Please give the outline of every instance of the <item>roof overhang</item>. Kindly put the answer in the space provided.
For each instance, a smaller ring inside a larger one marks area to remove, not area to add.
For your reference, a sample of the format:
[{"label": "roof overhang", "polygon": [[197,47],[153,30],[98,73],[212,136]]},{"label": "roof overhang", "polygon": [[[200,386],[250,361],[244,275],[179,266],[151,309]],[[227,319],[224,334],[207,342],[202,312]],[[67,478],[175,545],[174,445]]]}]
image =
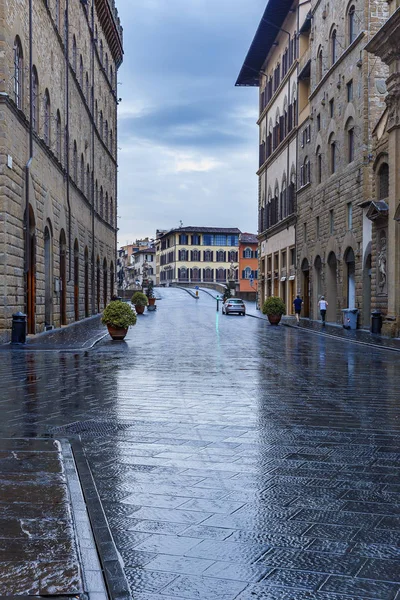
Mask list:
[{"label": "roof overhang", "polygon": [[372,201],[369,207],[366,215],[371,221],[375,221],[381,218],[387,217],[389,212],[389,208],[387,203],[383,199],[378,201]]},{"label": "roof overhang", "polygon": [[269,0],[251,45],[236,82],[235,86],[249,86],[258,87],[260,71],[271,48],[295,0]]}]

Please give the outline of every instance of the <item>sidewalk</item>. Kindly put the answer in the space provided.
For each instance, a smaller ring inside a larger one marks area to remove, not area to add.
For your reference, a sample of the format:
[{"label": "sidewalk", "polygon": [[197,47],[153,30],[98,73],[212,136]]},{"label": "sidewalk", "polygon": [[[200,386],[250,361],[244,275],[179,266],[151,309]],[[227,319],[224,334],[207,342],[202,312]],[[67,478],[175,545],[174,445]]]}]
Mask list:
[{"label": "sidewalk", "polygon": [[[338,338],[345,340],[370,346],[379,347],[396,351],[400,351],[400,338],[391,338],[371,333],[367,330],[358,329],[356,330],[350,330],[344,329],[341,325],[330,323],[323,326],[320,321],[312,321],[308,319],[301,318],[299,327],[297,324],[294,316],[284,316],[281,321],[282,325],[315,334]],[[268,321],[266,316],[262,314],[261,310],[255,309],[255,303],[245,302],[246,306],[246,314],[251,317],[257,318]]]},{"label": "sidewalk", "polygon": [[1,350],[11,349],[17,350],[80,350],[90,349],[107,334],[107,329],[101,322],[101,315],[99,314],[94,316],[75,322],[63,327],[41,333],[33,336],[28,336],[25,345],[12,345],[9,343],[0,346]]},{"label": "sidewalk", "polygon": [[102,577],[95,546],[70,446],[67,442],[47,439],[4,439],[0,440],[0,596],[79,595],[95,595],[97,600],[106,600],[107,596]]}]

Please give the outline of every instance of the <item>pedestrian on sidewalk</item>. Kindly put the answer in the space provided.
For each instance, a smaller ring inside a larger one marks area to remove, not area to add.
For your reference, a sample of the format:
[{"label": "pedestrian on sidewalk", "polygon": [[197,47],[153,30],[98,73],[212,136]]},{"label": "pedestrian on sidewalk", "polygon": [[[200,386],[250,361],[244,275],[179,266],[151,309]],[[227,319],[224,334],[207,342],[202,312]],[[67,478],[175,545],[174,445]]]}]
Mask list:
[{"label": "pedestrian on sidewalk", "polygon": [[300,317],[302,306],[303,301],[300,296],[301,295],[297,295],[293,302],[297,323],[299,326]]},{"label": "pedestrian on sidewalk", "polygon": [[325,325],[326,314],[327,306],[328,308],[328,303],[322,295],[318,303],[319,308],[323,325]]}]

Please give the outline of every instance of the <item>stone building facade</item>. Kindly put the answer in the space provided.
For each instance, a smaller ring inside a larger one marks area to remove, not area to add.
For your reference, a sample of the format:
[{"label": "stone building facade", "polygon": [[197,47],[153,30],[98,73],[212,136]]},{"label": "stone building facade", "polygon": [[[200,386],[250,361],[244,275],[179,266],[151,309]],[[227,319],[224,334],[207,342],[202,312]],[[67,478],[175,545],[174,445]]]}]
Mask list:
[{"label": "stone building facade", "polygon": [[323,294],[328,302],[327,321],[342,323],[342,309],[355,308],[359,311],[359,326],[369,327],[374,283],[371,277],[372,227],[367,215],[369,203],[364,201],[372,197],[374,182],[373,130],[381,114],[384,101],[385,68],[379,60],[373,60],[364,50],[366,43],[378,30],[388,15],[387,3],[376,0],[340,0],[328,3],[312,0],[310,12],[300,31],[309,65],[305,72],[309,82],[308,115],[298,132],[297,239],[298,288],[304,300],[304,316],[319,319],[318,301]]},{"label": "stone building facade", "polygon": [[365,48],[373,56],[380,58],[388,68],[388,77],[386,81],[386,105],[373,133],[373,182],[371,198],[366,203],[367,215],[372,224],[372,258],[371,262],[372,284],[372,307],[381,311],[384,317],[383,324],[383,333],[398,337],[400,332],[400,174],[398,166],[400,161],[400,0],[388,0],[389,18]]},{"label": "stone building facade", "polygon": [[299,101],[305,103],[298,84],[299,44],[299,24],[307,13],[307,3],[290,0],[269,0],[265,11],[236,83],[240,86],[258,86],[260,90],[259,139],[259,193],[258,204],[259,226],[259,301],[261,305],[267,296],[279,296],[285,301],[287,313],[293,312],[293,302],[296,290],[296,196],[297,174],[297,135],[299,119],[303,106],[299,106]]},{"label": "stone building facade", "polygon": [[10,339],[11,317],[15,311],[27,312],[29,333],[36,333],[52,327],[64,325],[99,312],[113,293],[116,254],[117,144],[117,71],[122,61],[122,31],[113,0],[27,0],[23,2],[10,0],[0,3],[0,17],[3,33],[0,43],[0,295],[0,341]]}]

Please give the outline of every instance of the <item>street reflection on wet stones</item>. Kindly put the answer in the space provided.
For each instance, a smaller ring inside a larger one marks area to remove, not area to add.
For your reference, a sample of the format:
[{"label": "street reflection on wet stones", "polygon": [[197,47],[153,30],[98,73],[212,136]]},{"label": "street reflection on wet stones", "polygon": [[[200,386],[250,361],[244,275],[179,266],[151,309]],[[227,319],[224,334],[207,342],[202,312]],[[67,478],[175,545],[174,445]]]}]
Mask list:
[{"label": "street reflection on wet stones", "polygon": [[122,345],[103,340],[91,353],[3,352],[0,370],[2,382],[0,432],[2,436],[36,436],[51,432],[58,436],[80,435],[135,600],[183,598],[207,600],[254,599],[394,600],[400,592],[400,462],[399,354],[278,326],[273,328],[260,319],[227,317],[216,314],[214,301],[203,293],[197,302],[181,290],[164,289],[156,312],[143,314]]}]

